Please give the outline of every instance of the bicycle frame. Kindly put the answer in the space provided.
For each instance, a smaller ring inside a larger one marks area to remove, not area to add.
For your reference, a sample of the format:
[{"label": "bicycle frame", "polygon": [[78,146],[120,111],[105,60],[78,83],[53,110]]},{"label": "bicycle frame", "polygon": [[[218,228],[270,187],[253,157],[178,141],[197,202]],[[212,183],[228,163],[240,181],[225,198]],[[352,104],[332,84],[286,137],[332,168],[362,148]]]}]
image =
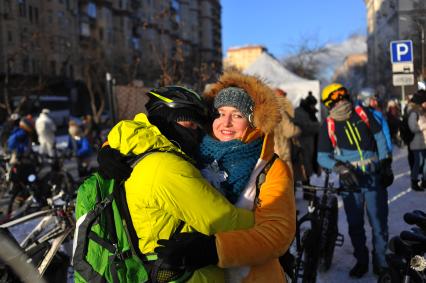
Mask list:
[{"label": "bicycle frame", "polygon": [[[68,236],[72,235],[75,227],[75,222],[73,218],[73,206],[66,205],[60,208],[52,208],[48,210],[36,212],[10,222],[0,225],[1,228],[10,228],[38,218],[43,217],[27,236],[20,243],[21,248],[23,248],[26,254],[31,254],[31,250],[35,249],[38,245],[48,244],[49,248],[45,254],[42,261],[38,264],[37,268],[40,275],[43,275],[56,254],[59,250],[61,246]],[[53,225],[53,227],[46,232],[47,228]],[[43,231],[47,233],[42,235]]]},{"label": "bicycle frame", "polygon": [[[302,185],[301,187],[306,190],[305,193],[310,193],[314,196],[309,200],[307,213],[297,220],[296,229],[296,263],[293,278],[293,282],[297,282],[298,278],[302,278],[302,282],[315,282],[317,270],[319,265],[324,266],[323,270],[327,270],[330,266],[335,245],[343,245],[343,235],[339,234],[337,228],[337,211],[332,212],[328,212],[329,206],[328,202],[332,200],[331,195],[337,194],[337,190],[329,180],[329,173],[326,173],[325,181],[323,187],[317,186]],[[331,234],[337,238],[332,238],[333,244],[327,243],[327,234],[330,231],[336,231]],[[305,229],[301,237],[301,228],[305,223],[309,223],[309,228]],[[325,227],[327,231],[322,231],[326,219],[329,226]],[[316,196],[316,191],[324,191],[320,197]],[[334,204],[335,209],[337,210],[337,199],[335,199]],[[334,216],[336,221],[330,221],[333,219],[327,219]],[[336,226],[335,230],[328,230],[333,228],[334,224]],[[309,243],[309,241],[315,241],[315,244]],[[317,245],[319,239],[320,245]]]}]

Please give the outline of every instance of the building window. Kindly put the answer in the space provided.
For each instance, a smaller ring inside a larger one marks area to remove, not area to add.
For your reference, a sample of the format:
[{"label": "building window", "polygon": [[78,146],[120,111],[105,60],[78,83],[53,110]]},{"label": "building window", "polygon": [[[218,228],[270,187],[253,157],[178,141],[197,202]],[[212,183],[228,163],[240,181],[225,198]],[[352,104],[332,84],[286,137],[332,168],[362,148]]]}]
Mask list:
[{"label": "building window", "polygon": [[50,62],[50,68],[51,74],[52,76],[56,76],[56,63],[54,60]]},{"label": "building window", "polygon": [[96,8],[96,4],[95,4],[91,2],[89,2],[87,8],[87,12],[88,16],[92,18],[96,18],[96,12],[97,12]]},{"label": "building window", "polygon": [[136,37],[132,37],[132,39],[131,40],[133,49],[138,50],[140,50],[140,39]]},{"label": "building window", "polygon": [[103,41],[104,35],[103,28],[99,28],[99,38],[102,42]]},{"label": "building window", "polygon": [[81,23],[80,28],[80,33],[82,36],[86,36],[89,37],[90,35],[90,28],[88,23],[83,23],[85,22]]},{"label": "building window", "polygon": [[31,23],[33,22],[33,9],[31,5],[29,5],[28,10],[30,24]]},{"label": "building window", "polygon": [[37,65],[36,60],[32,59],[32,65],[31,63],[32,67],[32,72],[33,74],[37,74]]},{"label": "building window", "polygon": [[29,60],[28,56],[25,56],[23,59],[22,64],[22,68],[24,73],[28,73],[29,71]]},{"label": "building window", "polygon": [[26,1],[24,0],[18,0],[18,6],[19,12],[19,16],[24,17],[26,16]]},{"label": "building window", "polygon": [[70,64],[69,67],[69,76],[72,80],[74,77],[74,69],[73,65]]},{"label": "building window", "polygon": [[5,7],[4,18],[7,19],[11,17],[12,15],[12,5],[10,0],[5,0]]},{"label": "building window", "polygon": [[8,41],[9,43],[13,42],[13,35],[11,31],[8,31],[7,34]]},{"label": "building window", "polygon": [[48,16],[47,14],[47,19],[48,23],[52,24],[53,22],[53,12],[50,10],[48,10],[47,12]]},{"label": "building window", "polygon": [[108,28],[106,32],[107,34],[107,42],[110,44],[114,43],[113,42],[113,32],[111,28],[109,28],[109,30]]},{"label": "building window", "polygon": [[38,8],[36,7],[34,7],[34,20],[37,25],[38,23],[39,18],[38,15],[39,17],[38,12]]},{"label": "building window", "polygon": [[65,16],[63,11],[58,11],[57,13],[58,23],[59,27],[63,28],[64,27],[64,23],[65,19],[64,18]]}]

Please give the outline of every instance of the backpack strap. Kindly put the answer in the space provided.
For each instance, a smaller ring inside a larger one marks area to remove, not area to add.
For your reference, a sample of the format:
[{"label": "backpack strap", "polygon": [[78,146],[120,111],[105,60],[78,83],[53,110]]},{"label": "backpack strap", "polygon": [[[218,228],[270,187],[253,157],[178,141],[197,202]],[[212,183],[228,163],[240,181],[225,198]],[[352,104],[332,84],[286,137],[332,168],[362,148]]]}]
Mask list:
[{"label": "backpack strap", "polygon": [[[86,255],[89,241],[86,239],[91,239],[96,242],[99,237],[93,236],[94,233],[90,230],[94,223],[100,216],[107,207],[111,206],[113,198],[111,194],[94,206],[95,207],[90,211],[84,215],[79,218],[76,224],[76,227],[74,239],[74,244],[73,265],[75,270],[79,272],[82,277],[88,282],[102,283],[106,282],[105,278],[104,278],[92,268],[92,266],[86,261],[85,256]],[[103,241],[99,241],[98,243],[113,253],[113,244],[107,244]],[[98,186],[98,181],[96,181],[96,186]]]},{"label": "backpack strap", "polygon": [[[337,145],[337,138],[335,134],[335,122],[333,118],[329,116],[329,117],[326,118],[328,134],[330,140],[333,148],[337,150],[339,152]],[[358,105],[358,106],[355,107],[355,111],[362,121],[366,124],[369,129],[370,125],[368,117],[366,113],[362,107]]]},{"label": "backpack strap", "polygon": [[355,110],[358,115],[361,119],[367,126],[369,129],[370,127],[370,125],[368,117],[366,113],[362,107],[358,105],[358,106],[355,107]]},{"label": "backpack strap", "polygon": [[333,118],[329,117],[326,118],[328,134],[330,140],[333,147],[333,148],[337,148],[337,139],[335,133],[335,122]]},{"label": "backpack strap", "polygon": [[261,204],[259,199],[260,189],[266,179],[266,176],[269,170],[272,166],[275,161],[278,157],[278,155],[274,153],[272,157],[263,168],[261,172],[257,175],[256,180],[256,189],[255,204],[258,206],[262,205]]}]

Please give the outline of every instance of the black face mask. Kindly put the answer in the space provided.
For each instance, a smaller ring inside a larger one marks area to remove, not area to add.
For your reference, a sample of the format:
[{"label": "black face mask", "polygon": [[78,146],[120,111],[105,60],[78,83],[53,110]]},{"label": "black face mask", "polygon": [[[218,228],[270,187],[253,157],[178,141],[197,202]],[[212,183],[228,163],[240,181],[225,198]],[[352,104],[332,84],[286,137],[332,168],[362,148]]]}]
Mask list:
[{"label": "black face mask", "polygon": [[184,127],[174,121],[169,121],[161,117],[156,117],[150,117],[149,119],[151,123],[158,127],[162,134],[166,136],[169,140],[177,146],[186,154],[192,158],[196,159],[196,154],[204,132],[201,128],[193,129]]}]

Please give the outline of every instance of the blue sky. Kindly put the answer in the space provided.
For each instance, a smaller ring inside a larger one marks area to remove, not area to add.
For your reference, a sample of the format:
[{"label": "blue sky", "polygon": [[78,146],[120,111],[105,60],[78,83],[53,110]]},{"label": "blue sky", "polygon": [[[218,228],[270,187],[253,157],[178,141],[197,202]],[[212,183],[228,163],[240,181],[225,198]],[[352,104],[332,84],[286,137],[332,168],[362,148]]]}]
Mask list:
[{"label": "blue sky", "polygon": [[320,46],[326,43],[341,42],[354,33],[361,34],[366,34],[366,11],[364,0],[236,0],[222,0],[222,35],[223,55],[226,56],[226,50],[230,47],[251,44],[261,44],[267,47],[270,52],[279,59],[290,53],[304,40],[308,39],[312,46]]}]

